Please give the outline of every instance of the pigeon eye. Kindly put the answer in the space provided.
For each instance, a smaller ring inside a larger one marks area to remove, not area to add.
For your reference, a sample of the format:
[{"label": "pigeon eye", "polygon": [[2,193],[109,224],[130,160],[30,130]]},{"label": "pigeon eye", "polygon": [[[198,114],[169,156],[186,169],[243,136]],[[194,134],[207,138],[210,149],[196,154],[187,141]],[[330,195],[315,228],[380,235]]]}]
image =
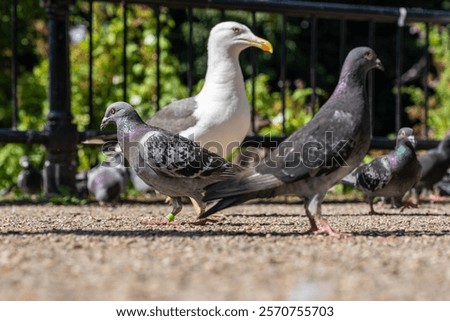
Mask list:
[{"label": "pigeon eye", "polygon": [[373,60],[373,55],[372,51],[370,51],[365,54],[365,58],[368,60]]},{"label": "pigeon eye", "polygon": [[112,108],[110,111],[110,112],[113,116],[116,112],[115,108]]},{"label": "pigeon eye", "polygon": [[239,34],[240,33],[240,29],[237,27],[233,27],[232,29],[235,34]]}]

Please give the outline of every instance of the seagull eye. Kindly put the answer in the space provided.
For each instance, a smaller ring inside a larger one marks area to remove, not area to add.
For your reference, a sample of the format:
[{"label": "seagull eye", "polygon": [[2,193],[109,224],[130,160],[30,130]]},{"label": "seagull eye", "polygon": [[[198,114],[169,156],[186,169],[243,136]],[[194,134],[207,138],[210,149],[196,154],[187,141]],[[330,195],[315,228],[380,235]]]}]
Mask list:
[{"label": "seagull eye", "polygon": [[237,27],[233,27],[232,29],[235,34],[239,34],[241,30]]},{"label": "seagull eye", "polygon": [[368,51],[365,55],[365,58],[368,60],[373,60],[373,53],[372,51]]},{"label": "seagull eye", "polygon": [[110,112],[113,116],[116,112],[115,108],[112,108],[110,111]]}]

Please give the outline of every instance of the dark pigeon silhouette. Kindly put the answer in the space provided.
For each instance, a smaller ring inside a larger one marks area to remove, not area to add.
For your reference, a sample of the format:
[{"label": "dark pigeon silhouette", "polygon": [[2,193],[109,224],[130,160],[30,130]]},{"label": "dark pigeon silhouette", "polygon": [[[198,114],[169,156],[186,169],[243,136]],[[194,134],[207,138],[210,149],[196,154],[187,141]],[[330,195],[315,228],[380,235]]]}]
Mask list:
[{"label": "dark pigeon silhouette", "polygon": [[375,213],[373,206],[373,199],[378,196],[381,197],[392,198],[393,204],[397,205],[409,191],[413,188],[420,178],[421,170],[421,166],[417,158],[415,151],[415,141],[412,129],[406,127],[399,130],[397,137],[396,146],[394,150],[388,154],[376,158],[368,164],[363,164],[358,167],[350,174],[345,177],[342,181],[343,183],[354,187],[361,190],[367,195],[370,206],[371,214]]},{"label": "dark pigeon silhouette", "polygon": [[43,182],[43,178],[41,172],[33,167],[28,156],[22,156],[19,161],[19,163],[23,169],[19,174],[17,180],[17,184],[19,188],[24,194],[33,195],[41,193],[42,189]]},{"label": "dark pigeon silhouette", "polygon": [[372,49],[367,47],[359,47],[350,51],[341,70],[339,81],[332,95],[310,122],[296,131],[279,145],[279,147],[265,157],[263,161],[254,167],[247,169],[228,180],[208,186],[206,190],[205,201],[219,200],[220,201],[198,218],[204,218],[218,211],[244,202],[256,198],[290,194],[304,198],[305,210],[311,227],[308,232],[325,233],[336,236],[341,235],[332,229],[321,213],[321,205],[327,191],[360,164],[369,149],[371,132],[369,107],[366,95],[365,81],[368,71],[374,68],[383,69],[382,64]]},{"label": "dark pigeon silhouette", "polygon": [[447,135],[439,144],[436,148],[430,150],[426,153],[417,157],[422,167],[422,174],[420,179],[416,187],[416,191],[419,195],[423,190],[429,191],[433,190],[434,186],[445,176],[450,165],[450,135]]},{"label": "dark pigeon silhouette", "polygon": [[182,136],[172,134],[165,130],[151,126],[143,122],[132,106],[124,102],[117,102],[110,105],[106,110],[101,125],[101,130],[109,123],[116,123],[118,141],[121,149],[130,166],[142,180],[163,194],[167,195],[173,199],[173,210],[167,217],[169,221],[173,221],[175,215],[181,211],[182,207],[181,197],[189,196],[198,214],[202,215],[205,207],[201,197],[205,186],[229,177],[241,170],[239,166],[231,164],[221,157],[202,148],[196,143]]}]

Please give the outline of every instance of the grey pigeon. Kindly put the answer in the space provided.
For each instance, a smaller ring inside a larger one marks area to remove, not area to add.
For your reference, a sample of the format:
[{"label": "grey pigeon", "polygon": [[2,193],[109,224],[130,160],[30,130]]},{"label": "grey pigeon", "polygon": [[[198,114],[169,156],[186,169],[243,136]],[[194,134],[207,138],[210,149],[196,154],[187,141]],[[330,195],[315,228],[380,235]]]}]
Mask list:
[{"label": "grey pigeon", "polygon": [[417,192],[419,193],[423,190],[432,190],[435,184],[437,184],[445,175],[450,165],[450,135],[447,135],[439,144],[436,148],[430,150],[426,153],[418,156],[418,159],[421,164],[422,168],[422,174],[420,179],[416,187]]},{"label": "grey pigeon", "polygon": [[412,128],[400,128],[397,137],[395,150],[385,155],[376,158],[368,164],[363,164],[359,166],[350,174],[341,181],[345,184],[349,184],[363,191],[368,197],[370,206],[371,214],[375,213],[373,206],[373,199],[378,196],[382,197],[393,198],[393,202],[396,204],[403,198],[405,194],[413,188],[420,178],[421,170],[421,166],[418,160],[415,151],[415,141]]},{"label": "grey pigeon", "polygon": [[368,71],[374,68],[384,69],[372,48],[359,47],[350,51],[341,70],[339,81],[332,95],[310,122],[296,131],[284,141],[258,165],[247,169],[228,180],[208,186],[206,190],[205,201],[220,199],[218,203],[198,218],[204,218],[218,211],[254,198],[269,197],[280,195],[295,195],[304,198],[305,210],[311,226],[307,233],[325,233],[336,236],[340,234],[332,229],[321,213],[321,205],[327,191],[355,168],[359,164],[369,149],[371,132],[370,125],[370,113],[365,91],[365,81]]},{"label": "grey pigeon", "polygon": [[19,161],[19,163],[23,169],[19,174],[17,180],[17,184],[19,188],[23,193],[31,195],[39,194],[42,190],[43,178],[41,172],[34,168],[30,162],[29,156],[22,156]]},{"label": "grey pigeon", "polygon": [[[211,29],[208,41],[208,55],[207,68],[204,85],[200,92],[195,96],[175,101],[160,110],[146,122],[150,125],[162,128],[174,134],[179,134],[197,142],[203,147],[223,157],[230,155],[233,149],[241,144],[250,126],[251,113],[246,94],[243,76],[239,62],[239,54],[248,47],[256,47],[264,51],[272,52],[272,46],[269,41],[254,35],[248,27],[237,22],[227,21],[218,24]],[[139,179],[131,170],[132,181],[136,189],[144,192],[148,191]]]},{"label": "grey pigeon", "polygon": [[117,203],[121,194],[125,191],[128,181],[128,176],[126,168],[122,165],[122,161],[119,159],[121,154],[116,154],[116,158],[115,161],[111,161],[105,162],[89,170],[87,176],[87,187],[89,192],[94,195],[95,199],[102,205],[109,204],[113,205]]},{"label": "grey pigeon", "polygon": [[202,198],[205,186],[229,177],[241,170],[239,166],[234,165],[217,155],[202,148],[196,143],[182,136],[172,134],[167,131],[144,123],[132,106],[124,102],[117,102],[110,105],[106,110],[101,125],[102,130],[108,123],[115,123],[117,127],[117,135],[120,146],[128,162],[142,180],[163,194],[170,196],[173,200],[173,211],[166,217],[171,222],[182,209],[181,197],[186,196],[190,198],[198,214],[203,214],[205,208]]}]

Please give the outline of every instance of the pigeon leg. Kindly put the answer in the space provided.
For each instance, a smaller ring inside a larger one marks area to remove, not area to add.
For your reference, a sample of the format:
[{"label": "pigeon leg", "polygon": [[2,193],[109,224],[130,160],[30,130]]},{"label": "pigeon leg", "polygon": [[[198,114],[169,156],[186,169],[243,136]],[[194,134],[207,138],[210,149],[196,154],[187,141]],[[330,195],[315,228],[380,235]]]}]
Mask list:
[{"label": "pigeon leg", "polygon": [[[316,194],[310,199],[305,198],[305,211],[309,220],[311,226],[309,230],[301,234],[327,234],[336,237],[340,237],[342,234],[332,229],[329,225],[326,219],[321,216],[321,205],[324,195],[320,195]],[[320,228],[317,223],[316,218],[317,217],[320,224]]]},{"label": "pigeon leg", "polygon": [[[202,197],[201,195],[198,197],[190,197],[190,199],[194,207],[197,216],[201,216],[204,212],[206,207],[206,204],[202,201]],[[195,221],[190,224],[195,225],[205,225],[209,222],[214,223],[218,221],[216,220],[211,219],[205,218],[207,219],[202,219]]]},{"label": "pigeon leg", "polygon": [[175,216],[181,211],[182,207],[182,201],[181,197],[173,197],[171,199],[173,203],[173,207],[172,212],[168,214],[164,220],[156,222],[146,221],[147,222],[142,222],[142,224],[149,225],[158,225],[177,224],[181,224],[183,223],[174,222]]},{"label": "pigeon leg", "polygon": [[413,202],[408,201],[404,201],[401,209],[400,212],[401,213],[407,208],[418,208],[418,204],[417,204]]},{"label": "pigeon leg", "polygon": [[168,221],[169,222],[173,222],[175,218],[175,217],[181,210],[183,206],[182,205],[182,201],[181,197],[174,197],[172,198],[173,206],[172,212],[167,215],[166,217]]},{"label": "pigeon leg", "polygon": [[368,214],[374,215],[372,214],[376,214],[378,213],[374,210],[373,205],[373,197],[370,197],[369,200],[370,209],[370,213]]}]

